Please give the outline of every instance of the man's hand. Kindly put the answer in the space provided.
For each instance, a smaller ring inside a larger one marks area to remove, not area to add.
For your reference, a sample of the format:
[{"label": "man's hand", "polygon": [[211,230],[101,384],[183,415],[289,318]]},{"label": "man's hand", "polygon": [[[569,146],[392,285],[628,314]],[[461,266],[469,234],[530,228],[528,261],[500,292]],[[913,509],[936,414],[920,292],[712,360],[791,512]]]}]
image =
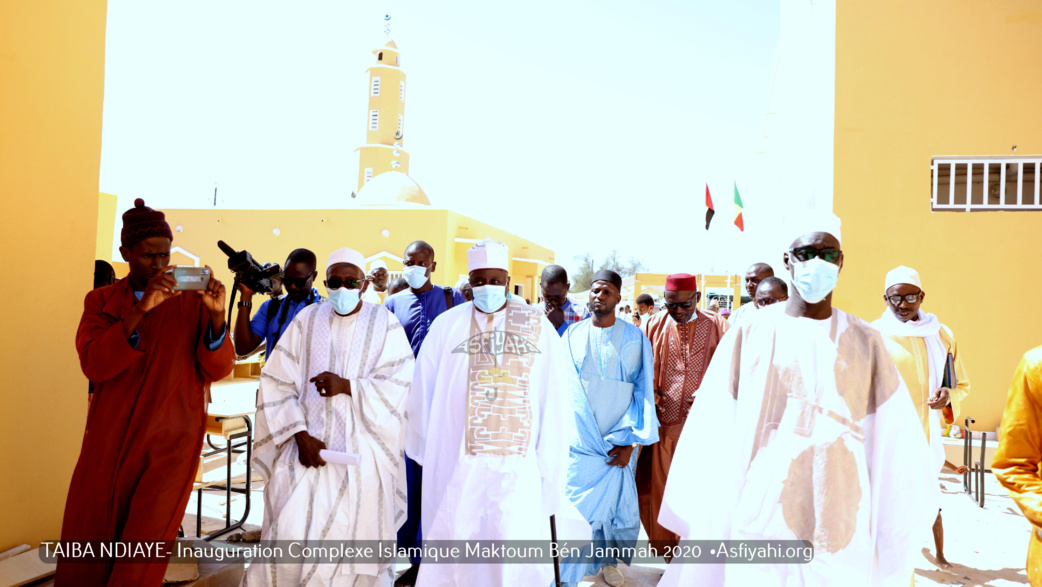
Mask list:
[{"label": "man's hand", "polygon": [[162,271],[149,280],[138,306],[142,312],[149,312],[165,301],[182,293],[173,289],[177,284],[171,273]]},{"label": "man's hand", "polygon": [[654,404],[657,405],[659,404],[662,397],[662,393],[661,390],[654,390]]},{"label": "man's hand", "polygon": [[309,380],[316,385],[316,387],[320,395],[324,397],[332,397],[339,394],[351,395],[351,390],[350,381],[342,378],[333,373],[327,371],[317,375]]},{"label": "man's hand", "polygon": [[615,446],[608,454],[614,458],[608,462],[608,465],[613,466],[617,466],[624,469],[629,463],[634,447],[632,446]]},{"label": "man's hand", "polygon": [[326,463],[319,454],[321,450],[326,448],[325,443],[313,437],[305,431],[296,432],[294,436],[298,449],[298,457],[301,464],[306,467],[318,467],[325,466]]},{"label": "man's hand", "polygon": [[687,405],[690,407],[693,403],[695,399],[695,395],[692,395],[686,399]]},{"label": "man's hand", "polygon": [[[211,324],[216,334],[223,330],[226,321],[224,312],[226,300],[226,290],[224,285],[220,281],[213,278],[213,273],[211,269],[211,278],[205,290],[198,290],[203,304],[211,314]],[[206,269],[210,269],[208,265]]]},{"label": "man's hand", "polygon": [[[243,283],[239,282],[238,285],[238,289],[240,296],[241,301],[247,302],[252,301],[252,298],[255,292]],[[275,280],[274,276],[272,279]]]},{"label": "man's hand", "polygon": [[563,309],[559,307],[555,304],[548,301],[545,304],[545,314],[548,319],[555,328],[559,328],[564,322],[565,318]]},{"label": "man's hand", "polygon": [[948,405],[950,401],[950,389],[941,386],[928,400],[928,405],[933,409],[942,409]]}]

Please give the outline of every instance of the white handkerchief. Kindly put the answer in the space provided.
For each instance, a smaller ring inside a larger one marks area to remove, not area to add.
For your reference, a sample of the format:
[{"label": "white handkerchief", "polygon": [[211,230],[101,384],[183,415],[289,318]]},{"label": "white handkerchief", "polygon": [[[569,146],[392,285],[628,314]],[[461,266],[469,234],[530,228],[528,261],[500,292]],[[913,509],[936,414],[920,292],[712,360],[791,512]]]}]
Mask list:
[{"label": "white handkerchief", "polygon": [[356,466],[360,465],[361,461],[361,455],[356,453],[341,452],[322,449],[320,452],[320,456],[328,463],[333,463]]}]

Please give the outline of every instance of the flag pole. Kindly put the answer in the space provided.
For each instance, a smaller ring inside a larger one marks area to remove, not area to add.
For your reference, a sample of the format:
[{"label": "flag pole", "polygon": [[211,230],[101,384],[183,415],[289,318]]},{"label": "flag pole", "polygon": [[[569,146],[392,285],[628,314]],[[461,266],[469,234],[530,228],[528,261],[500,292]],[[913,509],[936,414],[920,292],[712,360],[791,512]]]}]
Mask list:
[{"label": "flag pole", "polygon": [[551,514],[550,519],[551,538],[554,548],[554,554],[553,561],[555,580],[555,587],[561,587],[560,567],[559,554],[557,547],[557,536],[555,516]]}]

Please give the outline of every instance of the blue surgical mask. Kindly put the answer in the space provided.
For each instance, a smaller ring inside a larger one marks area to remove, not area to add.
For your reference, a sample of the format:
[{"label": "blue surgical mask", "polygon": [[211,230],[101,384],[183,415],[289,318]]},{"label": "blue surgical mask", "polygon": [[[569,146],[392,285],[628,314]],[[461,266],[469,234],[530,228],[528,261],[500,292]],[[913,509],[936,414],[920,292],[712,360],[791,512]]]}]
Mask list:
[{"label": "blue surgical mask", "polygon": [[506,286],[492,285],[485,285],[472,288],[474,303],[479,309],[487,313],[491,313],[501,308],[507,299]]},{"label": "blue surgical mask", "polygon": [[405,266],[403,270],[403,277],[410,287],[414,289],[418,289],[425,285],[428,279],[427,272],[427,268],[419,265],[415,265],[411,266]]},{"label": "blue surgical mask", "polygon": [[346,315],[353,311],[358,306],[360,298],[361,289],[349,289],[345,287],[336,289],[328,290],[328,295],[329,302],[333,304],[334,310],[339,314]]},{"label": "blue surgical mask", "polygon": [[793,284],[804,301],[813,304],[821,302],[834,290],[838,281],[839,269],[838,265],[826,261],[820,258],[815,258],[804,262],[794,261],[793,266]]}]

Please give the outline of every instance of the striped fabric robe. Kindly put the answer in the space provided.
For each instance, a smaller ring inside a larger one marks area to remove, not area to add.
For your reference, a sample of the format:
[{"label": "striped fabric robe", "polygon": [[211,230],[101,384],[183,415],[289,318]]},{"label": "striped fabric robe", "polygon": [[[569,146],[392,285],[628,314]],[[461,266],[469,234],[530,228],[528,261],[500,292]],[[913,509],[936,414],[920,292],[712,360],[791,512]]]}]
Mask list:
[{"label": "striped fabric robe", "polygon": [[[262,372],[257,415],[257,431],[253,463],[266,479],[262,540],[375,540],[394,541],[397,530],[405,519],[406,496],[403,451],[403,416],[414,365],[414,357],[400,322],[382,307],[365,303],[354,316],[337,316],[331,304],[315,304],[300,312],[279,342]],[[393,561],[364,561],[342,560],[336,565],[252,563],[243,583],[249,585],[298,585],[307,584],[384,585],[393,576]],[[299,460],[294,434],[302,430],[325,443],[328,450],[361,454],[361,465],[353,466],[329,463],[319,468],[305,468]],[[327,370],[351,382],[351,395],[321,396],[309,379]]]}]

